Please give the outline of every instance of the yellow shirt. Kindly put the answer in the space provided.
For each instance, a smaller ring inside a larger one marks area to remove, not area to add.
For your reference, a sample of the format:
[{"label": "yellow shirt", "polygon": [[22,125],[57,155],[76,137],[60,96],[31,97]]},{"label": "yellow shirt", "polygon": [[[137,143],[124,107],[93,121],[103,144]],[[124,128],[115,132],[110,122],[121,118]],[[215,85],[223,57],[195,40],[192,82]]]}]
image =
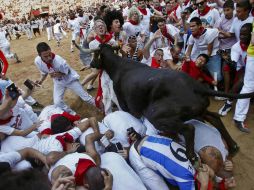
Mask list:
[{"label": "yellow shirt", "polygon": [[[250,43],[247,50],[247,55],[253,57],[254,57],[254,45]],[[252,33],[254,32],[254,21],[252,24]],[[253,35],[254,34],[252,34],[252,35]]]}]

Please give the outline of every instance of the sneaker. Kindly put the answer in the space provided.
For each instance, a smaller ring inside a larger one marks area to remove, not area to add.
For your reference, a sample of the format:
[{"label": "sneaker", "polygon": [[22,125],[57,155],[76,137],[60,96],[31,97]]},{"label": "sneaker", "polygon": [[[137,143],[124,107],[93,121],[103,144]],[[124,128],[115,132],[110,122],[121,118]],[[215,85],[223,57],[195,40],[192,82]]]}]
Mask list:
[{"label": "sneaker", "polygon": [[239,121],[235,120],[234,119],[236,127],[241,131],[246,133],[250,133],[250,129],[248,129],[246,125],[245,125],[243,121]]},{"label": "sneaker", "polygon": [[219,111],[219,113],[218,111],[219,115],[224,116],[226,116],[228,112],[232,109],[232,102],[231,104],[227,101],[226,101]]},{"label": "sneaker", "polygon": [[92,85],[90,83],[87,87],[87,91],[91,91],[96,88]]},{"label": "sneaker", "polygon": [[37,102],[35,103],[31,106],[33,109],[39,110],[42,110],[44,107],[45,106]]},{"label": "sneaker", "polygon": [[228,99],[225,97],[221,97],[215,96],[214,99],[220,101],[224,101]]}]

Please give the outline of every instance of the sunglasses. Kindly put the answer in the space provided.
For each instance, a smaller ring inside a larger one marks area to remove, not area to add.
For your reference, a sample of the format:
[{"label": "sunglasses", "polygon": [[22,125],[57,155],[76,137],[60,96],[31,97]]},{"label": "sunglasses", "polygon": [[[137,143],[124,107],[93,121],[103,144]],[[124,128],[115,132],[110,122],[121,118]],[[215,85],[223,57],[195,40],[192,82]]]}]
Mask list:
[{"label": "sunglasses", "polygon": [[205,2],[206,1],[202,1],[202,2],[197,3],[194,5],[199,6],[203,6]]}]

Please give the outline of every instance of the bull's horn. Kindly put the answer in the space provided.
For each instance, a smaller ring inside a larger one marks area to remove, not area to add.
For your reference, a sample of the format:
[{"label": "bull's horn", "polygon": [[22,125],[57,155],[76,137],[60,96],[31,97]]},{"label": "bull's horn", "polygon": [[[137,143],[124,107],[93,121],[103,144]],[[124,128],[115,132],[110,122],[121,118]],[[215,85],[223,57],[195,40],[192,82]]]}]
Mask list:
[{"label": "bull's horn", "polygon": [[74,42],[75,47],[81,51],[85,53],[92,53],[99,50],[100,48],[91,49],[87,49],[83,48],[76,44],[76,42]]}]

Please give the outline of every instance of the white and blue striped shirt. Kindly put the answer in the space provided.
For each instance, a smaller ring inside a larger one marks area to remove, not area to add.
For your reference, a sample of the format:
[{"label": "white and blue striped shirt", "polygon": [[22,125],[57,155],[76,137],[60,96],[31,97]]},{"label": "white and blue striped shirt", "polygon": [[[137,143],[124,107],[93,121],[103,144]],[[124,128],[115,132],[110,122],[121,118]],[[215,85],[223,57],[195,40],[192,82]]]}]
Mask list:
[{"label": "white and blue striped shirt", "polygon": [[159,136],[149,136],[144,142],[140,150],[140,155],[145,165],[149,168],[153,170],[160,175],[169,183],[175,186],[178,186],[180,190],[195,190],[195,185],[194,180],[195,170],[190,161],[186,157],[185,153],[186,149],[182,146],[171,139],[165,137]]}]

